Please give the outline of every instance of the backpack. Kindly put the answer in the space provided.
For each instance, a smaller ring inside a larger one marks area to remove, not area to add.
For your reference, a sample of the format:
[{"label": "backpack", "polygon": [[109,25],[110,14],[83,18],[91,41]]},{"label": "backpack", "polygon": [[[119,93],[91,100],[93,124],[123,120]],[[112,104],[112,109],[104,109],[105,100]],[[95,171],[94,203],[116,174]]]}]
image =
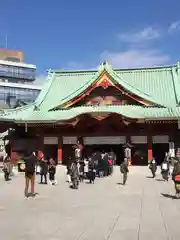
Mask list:
[{"label": "backpack", "polygon": [[168,167],[167,163],[163,163],[162,166],[162,170],[168,170]]},{"label": "backpack", "polygon": [[109,159],[108,162],[109,165],[112,165],[113,163],[112,159]]},{"label": "backpack", "polygon": [[124,172],[124,168],[122,164],[120,166],[120,171],[123,175]]}]

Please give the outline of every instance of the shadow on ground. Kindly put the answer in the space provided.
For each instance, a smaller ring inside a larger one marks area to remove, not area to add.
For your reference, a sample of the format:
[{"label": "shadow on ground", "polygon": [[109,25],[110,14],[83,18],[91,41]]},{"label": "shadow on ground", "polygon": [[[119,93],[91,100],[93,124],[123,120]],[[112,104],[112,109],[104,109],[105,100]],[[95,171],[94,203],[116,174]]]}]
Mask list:
[{"label": "shadow on ground", "polygon": [[175,199],[177,199],[176,196],[169,194],[165,194],[161,193],[162,196],[166,198]]}]

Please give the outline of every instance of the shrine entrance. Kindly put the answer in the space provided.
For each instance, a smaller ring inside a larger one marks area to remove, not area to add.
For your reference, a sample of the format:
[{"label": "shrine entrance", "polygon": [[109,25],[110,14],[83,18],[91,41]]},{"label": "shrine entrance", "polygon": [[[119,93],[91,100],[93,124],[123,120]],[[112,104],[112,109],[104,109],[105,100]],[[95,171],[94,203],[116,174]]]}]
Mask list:
[{"label": "shrine entrance", "polygon": [[84,155],[87,157],[92,156],[93,153],[98,151],[103,152],[107,152],[107,153],[111,152],[111,151],[115,153],[116,157],[116,165],[120,165],[123,162],[124,158],[124,153],[123,144],[125,143],[126,139],[126,137],[124,136],[105,136],[101,137],[84,137]]},{"label": "shrine entrance", "polygon": [[89,146],[85,146],[84,153],[86,157],[87,155],[87,157],[92,155],[93,153],[98,152],[108,152],[106,153],[113,152],[115,154],[116,158],[116,160],[115,165],[119,165],[123,162],[124,158],[124,152],[122,146],[123,145],[87,145]]}]

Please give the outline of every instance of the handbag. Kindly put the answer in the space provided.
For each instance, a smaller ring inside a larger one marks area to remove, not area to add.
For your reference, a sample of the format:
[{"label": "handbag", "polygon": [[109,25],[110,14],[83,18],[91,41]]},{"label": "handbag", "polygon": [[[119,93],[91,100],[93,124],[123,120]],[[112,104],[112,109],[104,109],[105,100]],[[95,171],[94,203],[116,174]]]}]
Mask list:
[{"label": "handbag", "polygon": [[163,163],[162,166],[162,170],[168,170],[168,168],[167,163]]},{"label": "handbag", "polygon": [[41,168],[38,164],[36,172],[39,173],[41,172]]},{"label": "handbag", "polygon": [[174,179],[176,183],[177,182],[180,182],[180,175],[176,175]]}]

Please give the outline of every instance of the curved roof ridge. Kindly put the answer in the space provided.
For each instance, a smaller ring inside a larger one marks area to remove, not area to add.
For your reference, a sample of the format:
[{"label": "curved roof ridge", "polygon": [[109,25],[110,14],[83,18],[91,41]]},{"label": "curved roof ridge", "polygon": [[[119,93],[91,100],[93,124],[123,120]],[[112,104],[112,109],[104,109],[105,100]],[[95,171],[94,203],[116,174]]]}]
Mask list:
[{"label": "curved roof ridge", "polygon": [[[166,105],[157,99],[153,99],[155,98],[150,94],[143,92],[142,90],[131,84],[121,77],[112,69],[111,69],[109,74],[112,76],[113,75],[114,75],[116,81],[126,89],[132,93],[137,95],[138,96],[143,98],[144,99],[154,103],[162,106],[166,106]],[[117,79],[121,80],[120,81],[116,80]],[[135,90],[136,90],[136,92],[132,91]],[[126,86],[123,85],[125,84]],[[131,89],[128,88],[130,87]],[[108,72],[108,69],[107,70]]]},{"label": "curved roof ridge", "polygon": [[48,74],[48,75],[42,89],[39,94],[34,103],[34,106],[38,106],[41,105],[41,104],[45,98],[48,93],[49,90],[53,82],[53,78],[55,74],[53,72],[52,74],[50,70]]},{"label": "curved roof ridge", "polygon": [[[64,101],[69,98],[73,95],[74,95],[82,89],[83,89],[81,93],[85,90],[86,90],[86,88],[87,88],[92,84],[94,83],[92,82],[95,82],[99,76],[100,75],[99,72],[96,72],[95,76],[94,76],[90,79],[85,82],[87,83],[85,83],[74,91],[72,92],[64,98],[61,100]],[[83,88],[85,87],[85,89]]]},{"label": "curved roof ridge", "polygon": [[0,121],[8,121],[17,123],[20,122],[24,123],[39,122],[37,123],[44,122],[61,122],[65,121],[70,120],[83,114],[87,114],[96,113],[98,114],[103,113],[116,113],[128,118],[137,119],[151,120],[162,119],[178,119],[180,115],[180,107],[168,108],[149,107],[145,107],[133,105],[118,105],[114,106],[108,105],[102,106],[93,106],[75,107],[70,109],[54,111],[31,111],[27,111],[15,113],[10,115],[6,115],[0,114]]},{"label": "curved roof ridge", "polygon": [[123,71],[161,71],[168,70],[177,65],[165,65],[163,66],[148,67],[144,67],[130,68],[115,68],[114,71],[120,71],[118,72]]},{"label": "curved roof ridge", "polygon": [[180,63],[177,63],[176,67],[173,67],[172,70],[172,75],[174,90],[176,98],[177,104],[180,104]]},{"label": "curved roof ridge", "polygon": [[[147,71],[148,70],[162,70],[171,68],[176,66],[176,64],[174,64],[172,65],[155,66],[149,67],[144,67],[128,68],[114,68],[114,71],[136,71],[141,70],[139,71],[143,70]],[[76,70],[66,69],[68,70],[64,69],[61,70],[57,69],[50,69],[49,71],[53,73],[88,73],[88,72],[90,73],[94,72],[94,73],[98,70],[96,69],[80,69]],[[109,63],[105,63],[104,65],[105,65]]]},{"label": "curved roof ridge", "polygon": [[[70,92],[68,95],[61,99],[61,104],[62,104],[69,101],[75,97],[81,94],[91,85],[97,81],[98,77],[105,71],[112,77],[114,81],[115,81],[119,84],[122,85],[123,88],[132,93],[138,96],[155,104],[157,104],[161,106],[165,106],[167,107],[169,106],[163,103],[165,102],[163,102],[158,99],[156,99],[149,93],[142,91],[142,89],[138,88],[135,86],[131,84],[123,78],[118,75],[112,68],[111,65],[106,62],[102,64],[101,64],[97,72],[91,79],[86,81],[84,84],[79,87],[74,91]],[[57,106],[54,106],[52,109]]]},{"label": "curved roof ridge", "polygon": [[97,69],[86,69],[80,70],[82,69],[78,70],[65,70],[51,69],[50,71],[51,73],[60,74],[76,74],[80,73],[83,74],[84,72],[85,75],[89,73],[96,73],[97,71]]},{"label": "curved roof ridge", "polygon": [[116,78],[118,78],[126,84],[131,87],[137,90],[138,91],[139,91],[144,94],[148,96],[150,96],[150,94],[147,94],[142,91],[138,88],[134,86],[119,76],[117,74],[113,69],[111,73],[112,74],[114,74]]}]

